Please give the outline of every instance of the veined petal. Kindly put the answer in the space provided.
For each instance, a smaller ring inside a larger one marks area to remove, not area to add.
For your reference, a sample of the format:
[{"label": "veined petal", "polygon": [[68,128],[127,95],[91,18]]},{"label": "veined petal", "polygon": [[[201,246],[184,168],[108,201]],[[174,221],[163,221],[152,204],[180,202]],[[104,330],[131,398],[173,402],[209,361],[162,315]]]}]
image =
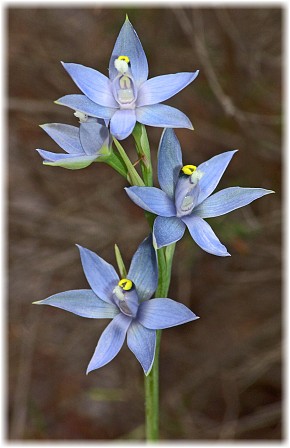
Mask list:
[{"label": "veined petal", "polygon": [[152,367],[154,359],[155,354],[156,340],[156,330],[151,330],[146,328],[137,321],[133,321],[128,330],[127,337],[127,343],[129,348],[134,354],[140,363],[144,371],[145,375],[148,375]]},{"label": "veined petal", "polygon": [[183,221],[186,225],[194,241],[204,250],[209,253],[219,256],[230,256],[226,248],[219,240],[208,223],[198,216],[191,215],[182,217]]},{"label": "veined petal", "polygon": [[232,151],[228,151],[213,157],[207,161],[198,166],[197,168],[202,174],[200,181],[199,179],[200,193],[198,199],[197,205],[204,201],[215,189],[219,182],[222,176],[233,156],[238,150],[234,150]]},{"label": "veined petal", "polygon": [[[55,153],[41,149],[36,149],[36,150],[39,154],[45,161],[54,162],[58,161],[59,160],[65,160],[69,159],[73,157],[71,154]],[[78,155],[81,157],[83,154]]]},{"label": "veined petal", "polygon": [[190,321],[198,319],[198,316],[197,316],[183,304],[167,298],[156,298],[141,303],[139,307],[139,311],[137,317],[140,323],[145,327],[149,329],[164,329],[183,324]]},{"label": "veined petal", "polygon": [[88,282],[92,289],[98,296],[102,300],[108,303],[114,303],[112,298],[113,290],[119,281],[119,278],[113,266],[108,263],[92,251],[77,245],[80,251],[80,253],[83,269]]},{"label": "veined petal", "polygon": [[77,155],[65,154],[54,153],[40,149],[37,149],[38,152],[44,160],[43,163],[44,165],[53,166],[63,167],[64,168],[73,170],[85,168],[95,161],[97,157],[97,155],[92,156],[88,156],[84,154]]},{"label": "veined petal", "polygon": [[142,242],[133,256],[128,274],[128,278],[133,281],[136,287],[140,300],[146,300],[152,297],[152,296],[156,290],[158,281],[158,272],[156,252],[155,251],[152,244],[152,234]]},{"label": "veined petal", "polygon": [[132,186],[134,187],[125,188],[126,192],[133,202],[145,210],[158,215],[168,217],[176,215],[176,212],[174,202],[161,190],[157,188],[153,187],[144,187]]},{"label": "veined petal", "polygon": [[133,77],[135,82],[137,86],[140,86],[143,82],[147,80],[148,76],[148,65],[146,56],[143,49],[142,45],[136,32],[133,27],[128,18],[126,18],[117,39],[110,59],[109,70],[109,76],[112,81],[118,73],[114,65],[114,61],[120,56],[128,56],[130,60],[130,66]]},{"label": "veined petal", "polygon": [[153,233],[155,242],[158,249],[178,241],[183,237],[186,227],[186,226],[180,218],[174,217],[167,217],[157,216],[154,222]]},{"label": "veined petal", "polygon": [[80,124],[80,139],[82,147],[84,151],[87,155],[92,155],[97,154],[103,145],[105,141],[109,138],[109,132],[106,126],[100,124],[96,122],[86,122]]},{"label": "veined petal", "polygon": [[212,195],[206,199],[199,206],[195,208],[194,215],[200,216],[202,218],[209,218],[223,215],[232,211],[239,208],[247,205],[253,201],[263,196],[268,194],[273,193],[273,191],[260,188],[251,188],[231,187],[222,190]]},{"label": "veined petal", "polygon": [[125,109],[121,110],[117,110],[114,114],[111,119],[110,126],[110,130],[111,134],[117,138],[118,140],[122,140],[129,136],[132,132],[136,123],[136,117],[135,110],[129,109]]},{"label": "veined petal", "polygon": [[88,366],[87,370],[87,374],[91,371],[99,368],[105,365],[111,361],[119,352],[124,342],[126,335],[128,329],[132,320],[133,319],[121,313],[119,313],[106,328],[103,332],[100,338],[96,348],[93,356]]},{"label": "veined petal", "polygon": [[114,318],[119,312],[118,308],[115,305],[107,303],[102,300],[90,289],[84,289],[80,290],[74,290],[62,292],[51,296],[46,299],[36,302],[33,304],[48,305],[62,309],[70,312],[82,317],[98,319],[99,318]]},{"label": "veined petal", "polygon": [[175,108],[166,105],[160,104],[155,104],[150,106],[136,107],[136,113],[137,121],[143,124],[157,127],[172,128],[184,128],[193,129],[192,124],[186,115],[182,112]]},{"label": "veined petal", "polygon": [[198,70],[192,73],[187,72],[165,75],[155,77],[150,79],[143,83],[138,92],[137,107],[138,107],[156,104],[165,101],[173,96],[183,89],[195,79],[199,72]]},{"label": "veined petal", "polygon": [[55,102],[56,104],[68,107],[76,111],[82,112],[90,116],[95,117],[101,118],[105,120],[110,120],[113,114],[115,113],[116,109],[102,106],[92,101],[84,95],[80,94],[71,94],[62,97]]},{"label": "veined petal", "polygon": [[79,129],[78,127],[73,126],[65,124],[53,123],[45,124],[40,126],[57,144],[69,154],[79,154],[83,152],[82,146],[80,142]]},{"label": "veined petal", "polygon": [[169,197],[173,199],[174,195],[175,188],[182,165],[182,154],[180,145],[178,140],[172,128],[168,128],[163,131],[160,141],[158,152],[158,177],[159,183],[162,189]]},{"label": "veined petal", "polygon": [[112,93],[110,80],[104,75],[96,70],[79,64],[71,63],[62,63],[65,69],[71,77],[76,84],[89,99],[102,106],[115,108],[119,107]]}]

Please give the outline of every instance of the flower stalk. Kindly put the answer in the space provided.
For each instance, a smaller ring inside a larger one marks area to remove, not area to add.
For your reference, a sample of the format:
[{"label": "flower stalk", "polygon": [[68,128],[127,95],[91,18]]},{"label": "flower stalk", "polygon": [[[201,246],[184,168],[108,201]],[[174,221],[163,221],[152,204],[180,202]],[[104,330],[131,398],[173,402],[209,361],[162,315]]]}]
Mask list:
[{"label": "flower stalk", "polygon": [[[145,404],[146,426],[146,441],[155,441],[159,440],[159,358],[161,338],[161,330],[157,330],[155,357],[152,369],[148,376],[145,376]],[[156,289],[155,297],[166,297],[168,294],[171,278],[171,271],[175,247],[175,243],[164,249],[164,248],[157,250],[158,260],[158,267],[159,273],[157,291]]]}]

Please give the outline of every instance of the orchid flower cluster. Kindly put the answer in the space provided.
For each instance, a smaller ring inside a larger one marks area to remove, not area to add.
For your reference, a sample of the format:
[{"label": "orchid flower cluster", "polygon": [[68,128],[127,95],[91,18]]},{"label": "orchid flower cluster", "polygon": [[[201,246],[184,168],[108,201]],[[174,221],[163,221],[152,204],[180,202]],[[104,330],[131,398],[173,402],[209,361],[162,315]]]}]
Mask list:
[{"label": "orchid flower cluster", "polygon": [[[37,150],[46,165],[57,166],[73,170],[85,168],[95,162],[105,162],[128,180],[130,185],[125,190],[130,199],[145,211],[152,225],[151,232],[139,246],[132,259],[128,274],[118,248],[116,254],[120,277],[113,267],[94,252],[79,246],[82,265],[90,289],[72,290],[59,293],[35,303],[60,308],[82,317],[93,319],[105,318],[112,319],[102,334],[87,368],[87,372],[100,368],[114,359],[127,337],[127,345],[140,363],[146,376],[151,372],[157,350],[157,331],[196,320],[198,316],[181,303],[167,297],[171,273],[171,267],[175,243],[181,239],[187,227],[194,242],[202,249],[211,254],[222,257],[230,255],[205,219],[223,215],[246,205],[272,191],[261,188],[230,187],[214,192],[223,174],[236,151],[228,151],[215,156],[199,165],[183,164],[181,148],[173,128],[193,129],[191,122],[181,111],[162,103],[183,89],[196,79],[199,70],[159,76],[148,80],[148,62],[140,41],[127,17],[116,42],[109,63],[109,77],[91,68],[73,63],[62,64],[82,93],[66,95],[55,102],[72,109],[79,122],[78,126],[56,123],[42,125],[43,129],[66,153],[55,153],[42,149]],[[164,128],[160,142],[157,157],[159,188],[153,186],[150,152],[145,125]],[[143,178],[130,161],[120,142],[132,134],[134,138],[140,160]]]}]

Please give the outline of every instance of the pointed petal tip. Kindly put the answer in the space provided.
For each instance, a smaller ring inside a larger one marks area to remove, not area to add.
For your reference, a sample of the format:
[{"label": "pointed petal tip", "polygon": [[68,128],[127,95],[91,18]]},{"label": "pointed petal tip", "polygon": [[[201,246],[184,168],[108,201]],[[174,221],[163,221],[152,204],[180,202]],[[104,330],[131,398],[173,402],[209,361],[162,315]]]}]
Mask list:
[{"label": "pointed petal tip", "polygon": [[41,304],[42,301],[41,300],[39,301],[35,301],[31,303],[33,304],[39,304],[37,305]]},{"label": "pointed petal tip", "polygon": [[148,377],[152,369],[153,365],[152,363],[152,365],[146,372],[143,368],[145,376]]}]

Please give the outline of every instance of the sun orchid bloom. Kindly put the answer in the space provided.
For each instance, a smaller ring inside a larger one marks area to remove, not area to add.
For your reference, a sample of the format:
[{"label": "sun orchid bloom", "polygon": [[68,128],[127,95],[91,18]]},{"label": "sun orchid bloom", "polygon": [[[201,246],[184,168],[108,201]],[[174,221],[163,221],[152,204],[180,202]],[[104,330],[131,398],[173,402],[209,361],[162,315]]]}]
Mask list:
[{"label": "sun orchid bloom", "polygon": [[110,133],[121,141],[131,134],[137,121],[145,125],[160,127],[186,128],[193,129],[191,122],[182,112],[174,108],[160,103],[170,98],[183,89],[197,77],[199,71],[180,73],[158,76],[148,80],[148,66],[147,59],[137,34],[127,17],[115,44],[109,64],[109,78],[96,70],[79,64],[71,63],[63,63],[64,67],[75,83],[84,94],[66,95],[55,102],[58,104],[66,106],[92,116],[110,120]]},{"label": "sun orchid bloom", "polygon": [[157,298],[151,299],[157,287],[158,275],[156,253],[152,244],[152,234],[141,243],[134,255],[126,278],[120,279],[114,268],[95,253],[78,245],[84,272],[91,289],[75,290],[58,293],[48,298],[34,303],[42,305],[48,305],[66,310],[79,316],[93,319],[104,318],[109,318],[113,319],[103,332],[87,369],[87,373],[103,366],[110,362],[119,352],[127,336],[127,344],[140,363],[146,375],[150,372],[154,359],[156,340],[156,330],[173,327],[199,318],[184,305],[168,298]]},{"label": "sun orchid bloom", "polygon": [[158,178],[161,189],[153,187],[141,187],[135,186],[125,189],[132,201],[145,210],[158,215],[155,220],[153,229],[154,243],[158,249],[181,239],[187,227],[194,241],[205,251],[218,256],[229,256],[227,249],[219,240],[208,223],[203,219],[220,216],[242,207],[263,196],[274,192],[273,191],[260,188],[252,188],[230,187],[212,194],[236,151],[230,151],[220,154],[197,166],[193,165],[183,165],[180,145],[172,129],[166,129],[161,137],[158,153]]},{"label": "sun orchid bloom", "polygon": [[78,127],[65,124],[54,123],[41,125],[41,127],[61,148],[65,150],[67,154],[57,153],[50,152],[42,149],[36,149],[43,159],[45,165],[58,166],[69,169],[79,169],[87,167],[99,157],[110,153],[111,139],[108,129],[105,125],[104,120],[99,120],[87,116],[81,112],[76,112],[75,115],[79,118],[80,126]]}]

